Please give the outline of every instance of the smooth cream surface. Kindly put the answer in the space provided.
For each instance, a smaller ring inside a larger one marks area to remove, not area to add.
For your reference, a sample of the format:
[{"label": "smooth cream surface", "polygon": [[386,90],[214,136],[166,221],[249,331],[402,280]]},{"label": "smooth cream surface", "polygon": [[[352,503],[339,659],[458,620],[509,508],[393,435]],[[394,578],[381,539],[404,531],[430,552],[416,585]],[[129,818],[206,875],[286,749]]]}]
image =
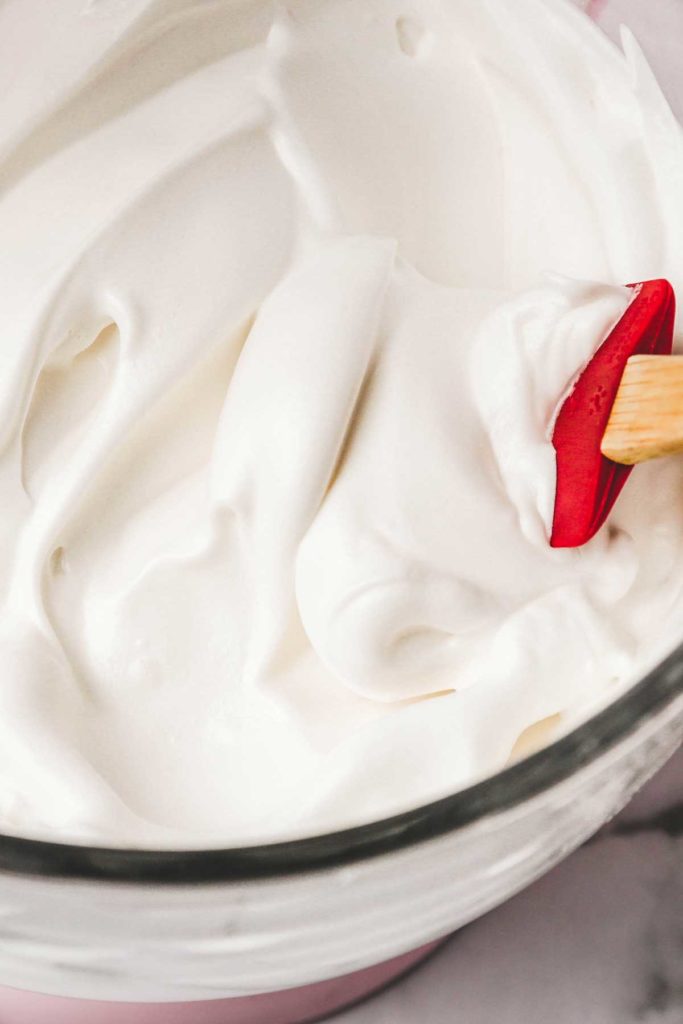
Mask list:
[{"label": "smooth cream surface", "polygon": [[556,0],[78,0],[4,0],[0,22],[0,830],[142,847],[232,844],[346,826],[444,795],[506,765],[528,728],[550,719],[546,739],[613,698],[679,635],[683,603],[683,474],[676,460],[639,469],[606,529],[582,551],[551,551],[548,542],[556,473],[549,433],[557,403],[630,301],[626,283],[667,275],[683,296],[683,140],[634,39],[625,35],[626,59],[572,5]]}]

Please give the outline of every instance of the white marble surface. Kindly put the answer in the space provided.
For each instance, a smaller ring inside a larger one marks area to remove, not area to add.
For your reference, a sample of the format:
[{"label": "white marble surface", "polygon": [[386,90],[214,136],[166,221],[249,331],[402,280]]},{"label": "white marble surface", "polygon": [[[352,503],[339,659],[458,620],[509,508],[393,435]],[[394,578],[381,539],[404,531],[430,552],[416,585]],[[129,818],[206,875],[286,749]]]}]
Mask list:
[{"label": "white marble surface", "polygon": [[[427,964],[390,990],[336,1019],[339,1024],[683,1024],[683,750],[612,825],[545,878],[501,908],[460,932]],[[633,29],[654,67],[679,117],[683,118],[683,0],[588,0],[583,6],[590,7],[608,32],[617,38],[621,22]]]}]

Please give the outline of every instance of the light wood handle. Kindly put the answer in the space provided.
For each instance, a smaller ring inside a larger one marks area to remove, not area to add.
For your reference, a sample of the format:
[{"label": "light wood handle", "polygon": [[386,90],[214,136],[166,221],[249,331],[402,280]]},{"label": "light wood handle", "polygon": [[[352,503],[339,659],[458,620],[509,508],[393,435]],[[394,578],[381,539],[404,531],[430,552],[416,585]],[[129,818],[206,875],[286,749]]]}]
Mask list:
[{"label": "light wood handle", "polygon": [[663,456],[683,452],[683,356],[633,356],[627,364],[601,446],[602,453],[613,461],[626,465],[633,465]]}]

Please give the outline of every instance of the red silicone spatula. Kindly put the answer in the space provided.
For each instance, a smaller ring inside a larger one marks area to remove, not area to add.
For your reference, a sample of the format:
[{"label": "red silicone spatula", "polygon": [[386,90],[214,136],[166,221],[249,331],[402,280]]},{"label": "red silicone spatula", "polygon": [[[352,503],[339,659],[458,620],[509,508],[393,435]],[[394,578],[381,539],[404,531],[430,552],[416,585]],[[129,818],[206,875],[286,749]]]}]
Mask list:
[{"label": "red silicone spatula", "polygon": [[557,466],[557,483],[551,545],[556,548],[579,547],[588,542],[605,522],[633,468],[603,454],[605,436],[629,361],[634,357],[670,355],[673,344],[675,312],[675,294],[667,280],[654,280],[630,286],[634,296],[624,314],[583,371],[562,406],[555,422],[553,437]]}]

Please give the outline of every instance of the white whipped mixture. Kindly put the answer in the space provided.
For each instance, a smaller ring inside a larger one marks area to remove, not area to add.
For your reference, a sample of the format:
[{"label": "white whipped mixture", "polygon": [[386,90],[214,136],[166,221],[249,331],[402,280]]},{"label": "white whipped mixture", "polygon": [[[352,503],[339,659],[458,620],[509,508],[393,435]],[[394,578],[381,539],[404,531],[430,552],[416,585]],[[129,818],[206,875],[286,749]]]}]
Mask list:
[{"label": "white whipped mixture", "polygon": [[638,469],[608,528],[582,551],[552,551],[548,545],[556,474],[548,430],[558,399],[627,306],[629,282],[667,275],[683,298],[683,141],[634,39],[625,35],[626,59],[564,0],[73,0],[6,0],[0,7],[0,823],[4,831],[126,845],[211,846],[308,833],[382,816],[442,795],[503,767],[538,722],[546,740],[622,690],[679,631],[683,605],[683,471],[675,460]]}]

